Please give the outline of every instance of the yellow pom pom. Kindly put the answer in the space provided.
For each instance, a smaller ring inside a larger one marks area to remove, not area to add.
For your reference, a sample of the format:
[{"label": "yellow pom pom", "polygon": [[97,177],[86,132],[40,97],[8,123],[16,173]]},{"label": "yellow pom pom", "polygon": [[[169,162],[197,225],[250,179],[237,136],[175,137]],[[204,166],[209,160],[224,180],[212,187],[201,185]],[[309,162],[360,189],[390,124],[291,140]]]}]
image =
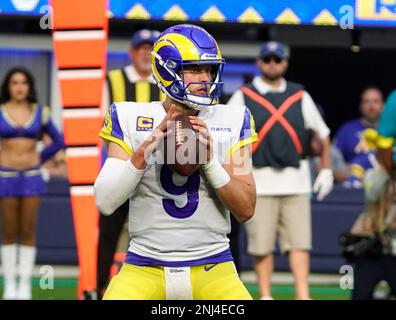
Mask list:
[{"label": "yellow pom pom", "polygon": [[363,133],[366,140],[370,142],[375,142],[378,138],[378,133],[375,129],[369,128],[363,131],[365,132]]}]

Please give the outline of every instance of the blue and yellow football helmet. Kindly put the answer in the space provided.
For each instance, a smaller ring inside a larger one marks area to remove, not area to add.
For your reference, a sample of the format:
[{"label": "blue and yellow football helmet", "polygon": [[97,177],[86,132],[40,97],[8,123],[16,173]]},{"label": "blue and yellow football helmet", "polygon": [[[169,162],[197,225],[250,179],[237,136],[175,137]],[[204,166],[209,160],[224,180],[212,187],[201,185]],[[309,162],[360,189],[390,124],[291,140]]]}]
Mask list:
[{"label": "blue and yellow football helmet", "polygon": [[[152,65],[154,78],[161,90],[171,98],[194,109],[201,109],[218,103],[223,83],[221,78],[224,64],[225,63],[215,39],[206,31],[202,28],[194,25],[183,24],[171,27],[162,32],[157,41],[154,45],[152,53]],[[206,95],[201,95],[192,94],[187,87],[194,83],[184,84],[183,77],[184,68],[189,65],[212,65],[211,72],[214,78],[209,82],[204,82],[206,89]]]}]

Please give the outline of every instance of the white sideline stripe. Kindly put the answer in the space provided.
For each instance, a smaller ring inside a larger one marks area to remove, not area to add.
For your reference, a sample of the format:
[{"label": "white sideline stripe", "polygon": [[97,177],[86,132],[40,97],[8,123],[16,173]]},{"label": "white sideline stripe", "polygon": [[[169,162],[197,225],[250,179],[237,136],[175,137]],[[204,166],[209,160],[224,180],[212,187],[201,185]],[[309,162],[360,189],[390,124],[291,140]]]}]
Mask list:
[{"label": "white sideline stripe", "polygon": [[66,156],[69,157],[75,157],[94,156],[98,156],[99,154],[99,149],[96,147],[79,147],[77,148],[67,148],[66,151]]},{"label": "white sideline stripe", "polygon": [[93,196],[94,194],[94,190],[93,186],[72,186],[70,189],[71,195],[74,196]]},{"label": "white sideline stripe", "polygon": [[103,70],[62,70],[58,71],[58,79],[60,80],[81,79],[101,79],[104,75]]},{"label": "white sideline stripe", "polygon": [[83,40],[88,40],[105,39],[106,35],[105,31],[103,30],[93,30],[89,31],[55,31],[53,35],[53,39],[57,41],[64,41]]},{"label": "white sideline stripe", "polygon": [[94,109],[90,109],[84,110],[86,109],[70,110],[64,109],[62,112],[62,116],[64,119],[81,118],[94,118],[101,117],[101,114],[100,109],[96,108]]}]

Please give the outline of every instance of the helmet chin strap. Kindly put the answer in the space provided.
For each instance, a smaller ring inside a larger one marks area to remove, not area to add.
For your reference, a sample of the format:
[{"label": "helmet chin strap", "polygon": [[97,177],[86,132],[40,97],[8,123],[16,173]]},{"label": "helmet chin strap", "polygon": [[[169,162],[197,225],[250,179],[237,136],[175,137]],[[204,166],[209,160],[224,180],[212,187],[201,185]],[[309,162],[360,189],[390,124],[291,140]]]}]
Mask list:
[{"label": "helmet chin strap", "polygon": [[184,103],[191,108],[198,110],[201,110],[209,105],[211,105],[211,103],[213,99],[211,98],[205,97],[201,97],[191,94],[187,88],[185,96],[187,98],[186,99]]}]

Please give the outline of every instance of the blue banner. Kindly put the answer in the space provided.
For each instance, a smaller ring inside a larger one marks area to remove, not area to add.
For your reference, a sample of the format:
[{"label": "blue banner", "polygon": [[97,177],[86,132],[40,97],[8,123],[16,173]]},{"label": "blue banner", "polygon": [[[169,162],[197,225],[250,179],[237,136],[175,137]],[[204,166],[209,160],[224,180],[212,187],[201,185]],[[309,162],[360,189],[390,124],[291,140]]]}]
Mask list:
[{"label": "blue banner", "polygon": [[48,0],[0,0],[0,14],[15,15],[42,15],[46,13],[44,11],[48,5]]},{"label": "blue banner", "polygon": [[[309,25],[331,25],[345,27],[357,26],[396,27],[396,0],[269,0],[246,0],[242,1],[230,0],[206,0],[196,1],[174,0],[109,0],[110,5],[108,14],[112,18],[147,20],[160,20],[187,21],[191,22],[198,21],[216,22],[221,23],[227,22],[236,23],[255,23]],[[17,15],[44,15],[49,10],[44,6],[48,5],[48,0],[0,0],[0,14]]]}]

